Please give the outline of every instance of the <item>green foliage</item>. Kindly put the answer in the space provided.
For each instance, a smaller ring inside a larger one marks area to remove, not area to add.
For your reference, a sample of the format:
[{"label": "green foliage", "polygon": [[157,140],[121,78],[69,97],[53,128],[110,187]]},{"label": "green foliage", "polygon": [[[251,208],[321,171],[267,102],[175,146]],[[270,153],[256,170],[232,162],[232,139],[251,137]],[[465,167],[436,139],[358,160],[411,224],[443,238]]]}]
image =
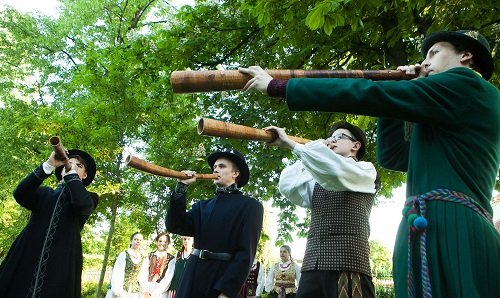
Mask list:
[{"label": "green foliage", "polygon": [[[257,143],[199,136],[195,128],[198,117],[205,116],[253,127],[283,126],[289,134],[313,139],[326,137],[332,123],[345,119],[359,125],[366,131],[369,143],[366,160],[375,162],[376,119],[370,117],[330,113],[291,113],[284,103],[255,93],[226,92],[186,95],[173,94],[168,80],[173,70],[192,69],[196,70],[258,65],[268,69],[383,69],[420,62],[419,48],[423,35],[439,29],[471,28],[480,30],[497,50],[494,42],[498,33],[498,14],[494,2],[461,1],[381,0],[358,1],[342,0],[279,0],[197,1],[197,6],[174,9],[166,2],[154,0],[105,1],[87,0],[78,1],[62,0],[59,18],[19,13],[11,8],[0,12],[0,139],[0,155],[5,162],[0,164],[0,229],[0,258],[4,255],[27,219],[28,213],[14,202],[11,193],[19,181],[51,153],[46,141],[53,135],[59,135],[66,147],[86,150],[95,156],[99,171],[90,189],[100,194],[99,206],[89,220],[82,235],[85,254],[109,254],[111,264],[117,254],[128,246],[130,233],[140,230],[147,236],[164,230],[164,218],[174,180],[151,176],[126,167],[122,161],[131,151],[156,164],[176,170],[190,169],[201,173],[209,171],[204,157],[216,148],[232,147],[246,155],[251,168],[251,183],[243,190],[262,201],[269,201],[281,210],[278,243],[290,241],[291,232],[297,229],[302,236],[308,228],[308,218],[301,222],[297,217],[295,207],[282,197],[276,187],[281,170],[295,158],[291,152]],[[405,180],[404,174],[385,170],[376,165],[383,183],[378,196],[391,197],[391,191]],[[199,182],[189,190],[190,201],[212,197],[213,185],[209,182]],[[498,86],[498,74],[491,81]],[[45,184],[53,185],[53,179]]]},{"label": "green foliage", "polygon": [[[82,284],[82,298],[95,298],[97,293],[98,284],[94,282],[88,282]],[[104,298],[106,295],[108,288],[108,284],[104,284],[101,288],[101,295],[98,297]]]}]

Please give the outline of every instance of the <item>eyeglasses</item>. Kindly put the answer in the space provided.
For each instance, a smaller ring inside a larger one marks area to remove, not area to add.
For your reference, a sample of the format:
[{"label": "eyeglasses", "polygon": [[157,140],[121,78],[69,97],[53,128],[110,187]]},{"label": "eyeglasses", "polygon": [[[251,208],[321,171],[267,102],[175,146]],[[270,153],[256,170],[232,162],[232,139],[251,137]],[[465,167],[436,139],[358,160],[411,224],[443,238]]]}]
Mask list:
[{"label": "eyeglasses", "polygon": [[341,139],[348,139],[354,142],[356,142],[358,141],[354,138],[348,135],[343,133],[339,133],[326,139],[327,144],[333,142],[337,142]]}]

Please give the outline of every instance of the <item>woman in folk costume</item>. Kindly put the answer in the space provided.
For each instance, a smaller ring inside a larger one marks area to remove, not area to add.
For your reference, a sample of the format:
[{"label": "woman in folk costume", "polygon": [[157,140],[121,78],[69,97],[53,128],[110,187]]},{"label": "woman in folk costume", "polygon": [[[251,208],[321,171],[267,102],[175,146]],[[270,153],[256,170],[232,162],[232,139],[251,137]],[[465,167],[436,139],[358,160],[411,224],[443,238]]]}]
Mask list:
[{"label": "woman in folk costume", "polygon": [[164,277],[168,267],[169,262],[173,259],[173,256],[166,251],[167,248],[171,241],[168,234],[163,232],[158,235],[155,239],[157,246],[157,251],[150,253],[148,257],[149,261],[149,269],[148,282],[154,282],[159,283]]},{"label": "woman in folk costume", "polygon": [[170,284],[168,288],[167,297],[170,298],[174,298],[183,273],[188,259],[193,249],[194,238],[187,236],[182,236],[182,243],[183,245],[181,250],[179,251],[174,259],[170,261],[169,268],[172,267],[174,271],[172,279]]},{"label": "woman in folk costume", "polygon": [[163,278],[146,292],[145,291],[144,297],[151,298],[174,298],[188,259],[192,251],[193,247],[193,237],[189,237],[183,236],[182,239],[183,246],[181,250],[177,253],[176,257],[172,257],[172,258],[168,264],[168,267],[165,274]]},{"label": "woman in folk costume", "polygon": [[112,273],[111,280],[111,288],[106,297],[107,298],[121,297],[130,298],[142,298],[142,290],[147,284],[141,284],[140,281],[147,280],[148,266],[147,268],[148,263],[141,249],[142,245],[143,237],[142,233],[136,232],[130,237],[130,247],[125,251],[120,253],[116,260]]},{"label": "woman in folk costume", "polygon": [[152,252],[148,255],[148,264],[149,272],[147,277],[147,281],[143,281],[144,284],[147,284],[147,289],[145,289],[145,296],[150,295],[149,297],[161,297],[163,292],[166,292],[165,286],[160,286],[161,282],[166,279],[169,284],[171,277],[167,276],[167,272],[170,262],[174,257],[166,251],[171,241],[170,237],[167,233],[163,232],[156,236],[155,240],[157,247],[156,251]]},{"label": "woman in folk costume", "polygon": [[297,290],[297,286],[299,282],[301,274],[301,270],[300,266],[296,264],[291,256],[291,248],[287,245],[280,246],[280,255],[281,261],[270,268],[266,282],[265,288],[271,298],[285,298],[295,297]]},{"label": "woman in folk costume", "polygon": [[255,259],[243,288],[242,289],[242,293],[241,298],[253,298],[261,296],[264,288],[265,280],[265,276],[264,269],[261,262]]}]

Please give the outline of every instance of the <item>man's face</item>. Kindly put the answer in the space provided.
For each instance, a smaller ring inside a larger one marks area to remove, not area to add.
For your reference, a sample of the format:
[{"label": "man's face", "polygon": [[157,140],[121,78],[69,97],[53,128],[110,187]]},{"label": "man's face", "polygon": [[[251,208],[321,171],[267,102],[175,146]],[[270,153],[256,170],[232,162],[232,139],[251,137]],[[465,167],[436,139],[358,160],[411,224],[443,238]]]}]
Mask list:
[{"label": "man's face", "polygon": [[[76,158],[70,158],[69,161],[70,166],[71,164],[71,169],[76,171],[81,181],[87,177],[87,172],[85,166]],[[65,167],[63,167],[62,171],[61,173],[63,177],[66,172]]]},{"label": "man's face", "polygon": [[426,58],[421,65],[422,66],[421,71],[426,76],[435,74],[443,72],[455,67],[465,66],[461,63],[473,56],[468,52],[457,53],[454,48],[450,43],[446,42],[437,42],[428,50]]},{"label": "man's face", "polygon": [[236,177],[238,177],[240,172],[237,169],[233,162],[228,159],[224,158],[218,158],[214,164],[213,169],[213,173],[218,175],[218,178],[214,179],[214,184],[220,187],[227,187],[236,182]]},{"label": "man's face", "polygon": [[327,140],[327,145],[331,150],[340,155],[346,157],[351,157],[351,156],[355,157],[357,150],[359,150],[361,144],[355,139],[350,131],[346,129],[341,128],[334,131],[331,136]]}]

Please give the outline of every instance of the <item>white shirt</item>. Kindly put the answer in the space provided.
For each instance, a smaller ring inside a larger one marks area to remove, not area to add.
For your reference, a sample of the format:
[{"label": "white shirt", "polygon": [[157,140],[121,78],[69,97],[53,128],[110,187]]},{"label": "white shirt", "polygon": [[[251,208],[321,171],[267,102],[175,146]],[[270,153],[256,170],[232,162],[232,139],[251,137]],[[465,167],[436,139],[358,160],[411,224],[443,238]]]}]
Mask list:
[{"label": "white shirt", "polygon": [[300,160],[284,169],[280,176],[279,189],[282,194],[293,203],[305,208],[310,208],[315,182],[319,183],[320,186],[329,191],[349,191],[367,193],[376,193],[375,182],[377,174],[374,166],[371,162],[357,161],[352,158],[347,158],[334,152],[321,141],[317,140],[303,145],[297,143],[293,150]]}]

